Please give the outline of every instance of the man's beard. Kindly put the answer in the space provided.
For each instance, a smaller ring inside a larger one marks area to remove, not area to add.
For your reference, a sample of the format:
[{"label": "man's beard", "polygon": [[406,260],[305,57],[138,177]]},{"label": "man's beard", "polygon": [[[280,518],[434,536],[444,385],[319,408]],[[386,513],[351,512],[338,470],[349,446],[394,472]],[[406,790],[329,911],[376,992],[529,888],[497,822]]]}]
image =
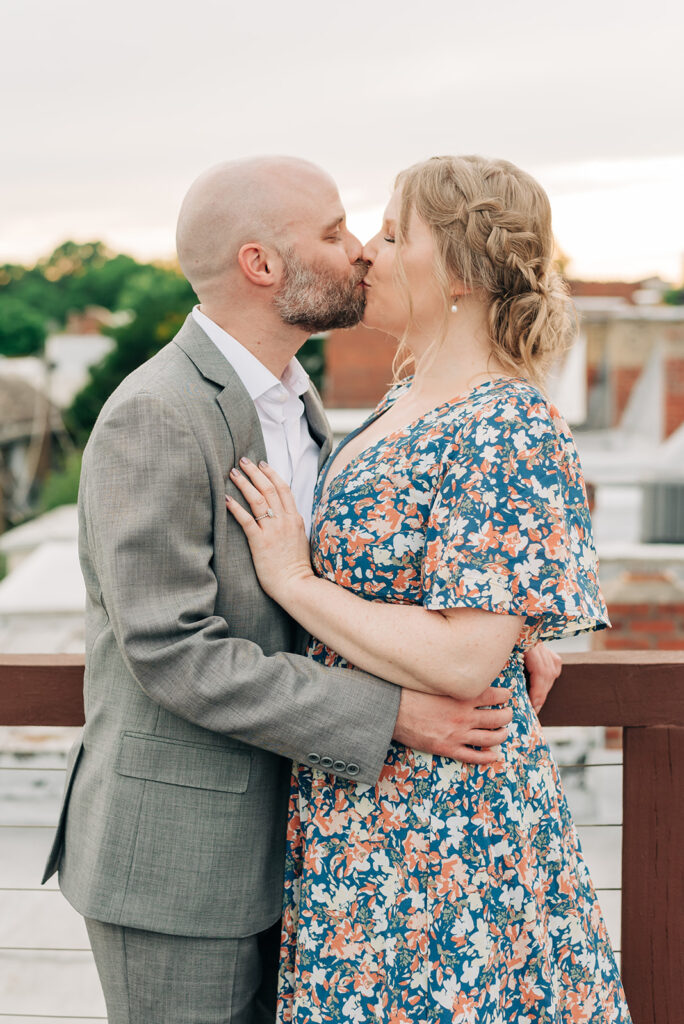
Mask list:
[{"label": "man's beard", "polygon": [[333,278],[328,270],[314,264],[304,264],[291,248],[280,252],[283,262],[284,278],[275,298],[275,305],[283,321],[288,324],[298,326],[312,333],[354,326],[362,319],[366,301],[364,291],[357,286],[367,273],[368,265],[359,260],[354,266],[351,276],[343,280]]}]

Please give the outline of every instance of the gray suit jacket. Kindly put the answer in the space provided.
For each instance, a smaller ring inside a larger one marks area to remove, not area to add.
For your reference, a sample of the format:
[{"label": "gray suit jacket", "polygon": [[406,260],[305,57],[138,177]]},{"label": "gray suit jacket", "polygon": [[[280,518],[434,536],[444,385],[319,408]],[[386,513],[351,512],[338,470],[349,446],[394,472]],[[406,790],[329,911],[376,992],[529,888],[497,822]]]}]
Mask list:
[{"label": "gray suit jacket", "polygon": [[[63,812],[44,879],[59,867],[61,891],[81,914],[116,924],[188,936],[236,937],[255,933],[277,920],[280,910],[289,761],[333,763],[330,771],[369,784],[377,779],[391,739],[399,703],[399,689],[365,673],[325,667],[303,656],[302,631],[259,587],[242,530],[225,510],[224,493],[238,495],[227,475],[240,456],[267,457],[256,409],[234,370],[190,316],[175,339],[122,383],[104,406],[85,451],[79,499],[81,564],[87,588],[85,701],[86,723],[81,741],[72,752]],[[312,390],[305,398],[311,431],[322,443],[322,459],[330,449],[330,437],[318,396]]]}]

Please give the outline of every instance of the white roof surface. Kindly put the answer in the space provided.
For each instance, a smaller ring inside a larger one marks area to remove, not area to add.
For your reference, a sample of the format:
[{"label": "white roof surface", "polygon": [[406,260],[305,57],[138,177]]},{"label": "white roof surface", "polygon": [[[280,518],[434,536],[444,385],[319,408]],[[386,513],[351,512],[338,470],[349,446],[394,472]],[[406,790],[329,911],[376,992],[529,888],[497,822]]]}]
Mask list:
[{"label": "white roof surface", "polygon": [[62,334],[49,337],[46,341],[46,360],[50,367],[49,377],[46,381],[46,363],[38,356],[14,357],[0,357],[0,375],[4,377],[18,376],[40,390],[47,389],[53,403],[62,408],[69,406],[75,395],[87,382],[89,367],[99,362],[111,349],[114,343],[112,338],[100,334],[72,335]]},{"label": "white roof surface", "polygon": [[80,568],[76,541],[48,541],[40,546],[23,560],[0,584],[0,616],[7,615],[83,614],[85,606],[85,588]]},{"label": "white roof surface", "polygon": [[8,531],[0,537],[0,551],[6,554],[23,552],[27,553],[48,541],[76,541],[78,534],[77,505],[65,505],[50,511],[28,522]]}]

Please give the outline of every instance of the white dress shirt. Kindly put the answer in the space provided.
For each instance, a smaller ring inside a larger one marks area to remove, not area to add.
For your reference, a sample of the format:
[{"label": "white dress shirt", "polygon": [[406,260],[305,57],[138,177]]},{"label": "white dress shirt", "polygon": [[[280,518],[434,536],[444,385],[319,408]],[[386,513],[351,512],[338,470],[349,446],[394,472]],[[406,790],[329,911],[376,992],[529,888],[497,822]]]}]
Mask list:
[{"label": "white dress shirt", "polygon": [[234,369],[254,402],[264,438],[268,462],[291,487],[297,507],[305,522],[308,536],[310,532],[313,498],[318,469],[319,447],[310,434],[304,404],[300,396],[309,389],[309,377],[295,357],[288,364],[280,380],[248,350],[195,306],[193,310],[193,319],[215,344]]}]

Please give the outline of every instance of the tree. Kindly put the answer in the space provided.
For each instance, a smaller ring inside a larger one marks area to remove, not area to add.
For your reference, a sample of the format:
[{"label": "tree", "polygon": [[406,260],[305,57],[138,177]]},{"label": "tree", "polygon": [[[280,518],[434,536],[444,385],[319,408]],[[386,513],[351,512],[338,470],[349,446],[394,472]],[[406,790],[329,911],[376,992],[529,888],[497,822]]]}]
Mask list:
[{"label": "tree", "polygon": [[318,390],[322,390],[325,365],[325,335],[314,335],[309,337],[297,354],[298,359]]},{"label": "tree", "polygon": [[121,295],[131,278],[149,268],[149,264],[141,264],[128,255],[114,254],[100,241],[81,243],[67,241],[58,246],[50,255],[39,260],[33,268],[12,264],[0,265],[0,299],[9,298],[17,299],[36,314],[41,315],[48,328],[56,329],[64,325],[70,312],[84,310],[90,306],[100,306],[113,311],[121,308]]},{"label": "tree", "polygon": [[55,470],[49,474],[43,486],[41,494],[41,505],[42,511],[48,511],[59,506],[76,503],[78,495],[82,455],[82,451],[72,451],[67,455],[61,468]]},{"label": "tree", "polygon": [[7,356],[23,356],[41,354],[47,333],[45,318],[20,299],[0,294],[0,354]]},{"label": "tree", "polygon": [[177,333],[189,311],[197,300],[188,282],[174,269],[151,265],[137,271],[127,282],[120,295],[119,304],[131,312],[132,317],[129,324],[107,331],[115,340],[115,346],[103,360],[90,370],[89,381],[76,396],[66,416],[67,425],[79,442],[85,443],[103,404],[123,379],[138,366],[153,355]]},{"label": "tree", "polygon": [[140,271],[147,269],[148,265],[139,263],[130,256],[122,254],[114,255],[102,242],[78,243],[67,241],[61,245],[48,257],[39,261],[37,267],[46,279],[61,291],[63,304],[67,311],[79,311],[94,305],[113,310],[121,309],[121,294],[130,278]]}]

